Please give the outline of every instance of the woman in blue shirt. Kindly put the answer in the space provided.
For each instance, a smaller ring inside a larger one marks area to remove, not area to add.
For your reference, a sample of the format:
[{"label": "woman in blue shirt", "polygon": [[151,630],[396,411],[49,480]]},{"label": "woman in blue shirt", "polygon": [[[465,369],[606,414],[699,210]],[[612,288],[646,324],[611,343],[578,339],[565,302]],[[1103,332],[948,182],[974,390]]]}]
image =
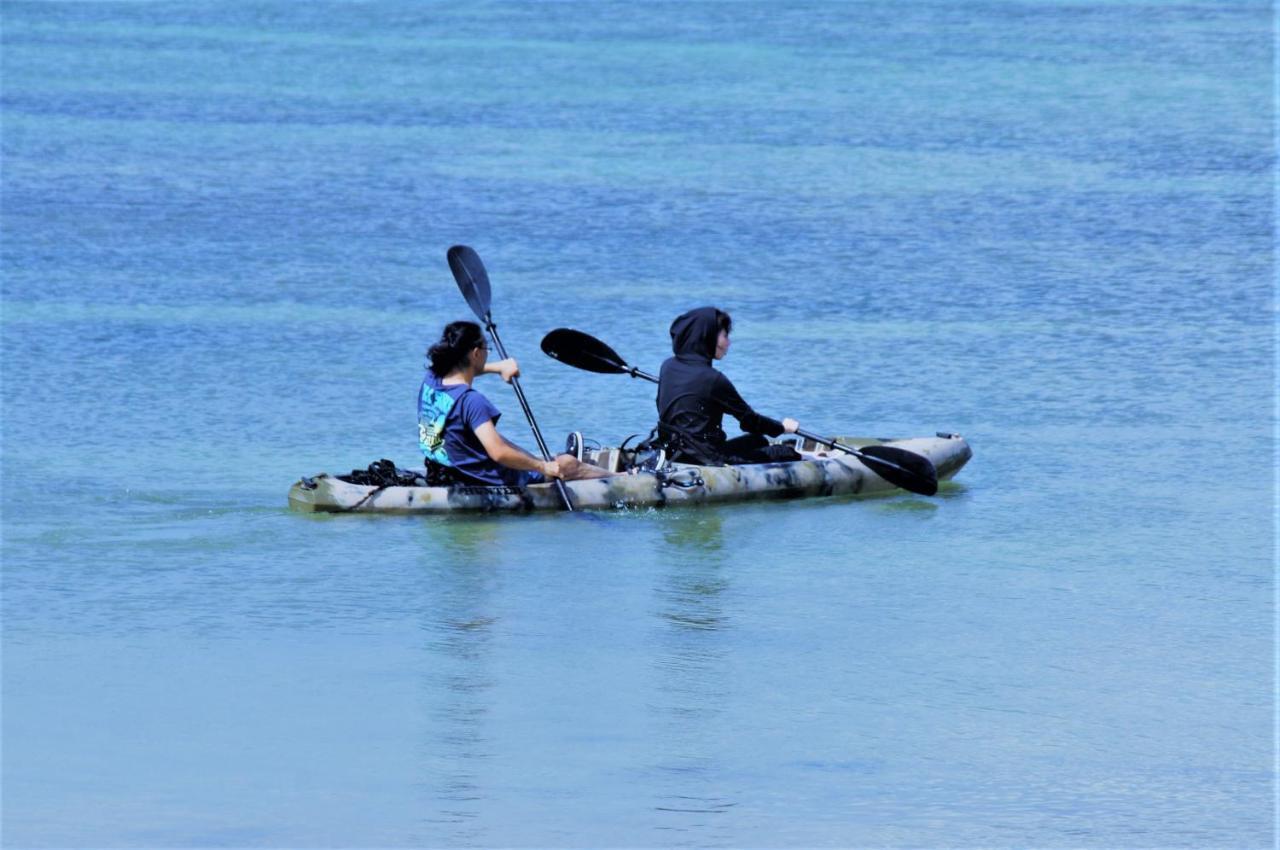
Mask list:
[{"label": "woman in blue shirt", "polygon": [[453,479],[466,484],[520,487],[557,478],[568,480],[609,476],[607,471],[581,462],[565,453],[550,461],[544,461],[504,438],[495,427],[502,414],[486,397],[471,385],[480,374],[499,374],[507,383],[520,374],[517,362],[511,358],[491,363],[487,362],[488,348],[481,329],[475,322],[457,321],[445,326],[440,339],[428,351],[430,363],[420,387],[418,402],[419,442],[428,466],[433,463],[450,469]]}]

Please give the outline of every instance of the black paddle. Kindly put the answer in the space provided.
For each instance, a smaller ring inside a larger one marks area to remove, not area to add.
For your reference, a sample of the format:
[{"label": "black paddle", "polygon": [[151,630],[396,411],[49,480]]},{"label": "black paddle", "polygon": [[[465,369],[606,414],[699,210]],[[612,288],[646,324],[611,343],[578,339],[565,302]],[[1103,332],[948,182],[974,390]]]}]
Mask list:
[{"label": "black paddle", "polygon": [[[470,246],[456,245],[447,250],[447,260],[463,297],[489,333],[500,358],[507,359],[507,354],[497,333],[496,326],[491,317],[491,290],[486,270],[477,253]],[[517,378],[513,378],[511,382],[519,402],[532,430],[539,449],[545,462],[552,459]],[[555,477],[554,483],[567,511],[575,511],[562,479]]]},{"label": "black paddle", "polygon": [[[872,445],[859,448],[850,447],[802,429],[797,429],[797,435],[822,445],[851,454],[882,478],[900,488],[927,496],[935,495],[938,488],[937,470],[928,458],[898,447],[881,445]],[[548,333],[541,342],[541,349],[551,357],[576,368],[604,374],[626,374],[658,384],[658,378],[629,365],[609,346],[591,335],[570,328],[559,328]]]}]

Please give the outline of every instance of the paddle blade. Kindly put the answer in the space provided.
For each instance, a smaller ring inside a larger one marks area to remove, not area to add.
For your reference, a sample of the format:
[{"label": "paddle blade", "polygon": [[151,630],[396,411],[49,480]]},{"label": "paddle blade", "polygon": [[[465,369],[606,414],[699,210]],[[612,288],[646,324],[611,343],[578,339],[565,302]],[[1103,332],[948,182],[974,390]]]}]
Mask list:
[{"label": "paddle blade", "polygon": [[456,245],[447,250],[447,260],[461,293],[477,317],[488,325],[490,312],[491,298],[490,283],[484,266],[477,253],[470,246]]},{"label": "paddle blade", "polygon": [[898,447],[881,445],[859,447],[855,453],[864,464],[882,478],[900,488],[923,495],[934,496],[938,489],[937,473],[933,464],[927,457]]},{"label": "paddle blade", "polygon": [[628,368],[619,355],[607,345],[589,334],[571,328],[558,328],[545,335],[541,343],[542,350],[549,356],[573,367],[602,374],[622,374],[628,372]]}]

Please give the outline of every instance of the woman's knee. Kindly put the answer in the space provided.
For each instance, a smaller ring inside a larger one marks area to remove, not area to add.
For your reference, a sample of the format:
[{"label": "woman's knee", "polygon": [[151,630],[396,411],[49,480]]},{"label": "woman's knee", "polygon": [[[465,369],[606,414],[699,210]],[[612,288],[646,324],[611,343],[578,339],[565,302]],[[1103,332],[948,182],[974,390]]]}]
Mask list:
[{"label": "woman's knee", "polygon": [[606,470],[580,461],[572,455],[565,453],[557,456],[556,460],[564,480],[577,480],[587,478],[603,477],[609,474]]}]

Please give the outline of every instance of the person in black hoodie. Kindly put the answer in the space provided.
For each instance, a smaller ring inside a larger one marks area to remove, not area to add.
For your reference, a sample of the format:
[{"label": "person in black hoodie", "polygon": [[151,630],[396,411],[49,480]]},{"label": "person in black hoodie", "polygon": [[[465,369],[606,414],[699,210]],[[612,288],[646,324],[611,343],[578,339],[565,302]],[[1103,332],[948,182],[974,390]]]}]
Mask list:
[{"label": "person in black hoodie", "polygon": [[[670,328],[674,356],[664,362],[659,373],[657,441],[665,447],[672,460],[699,464],[756,463],[800,459],[792,446],[770,445],[765,437],[795,432],[800,424],[790,417],[779,421],[757,413],[742,398],[730,380],[712,366],[712,359],[723,359],[729,350],[732,321],[729,314],[714,307],[701,307],[687,312],[675,319]],[[736,418],[745,434],[728,440],[722,426],[722,419],[725,412]]]}]

